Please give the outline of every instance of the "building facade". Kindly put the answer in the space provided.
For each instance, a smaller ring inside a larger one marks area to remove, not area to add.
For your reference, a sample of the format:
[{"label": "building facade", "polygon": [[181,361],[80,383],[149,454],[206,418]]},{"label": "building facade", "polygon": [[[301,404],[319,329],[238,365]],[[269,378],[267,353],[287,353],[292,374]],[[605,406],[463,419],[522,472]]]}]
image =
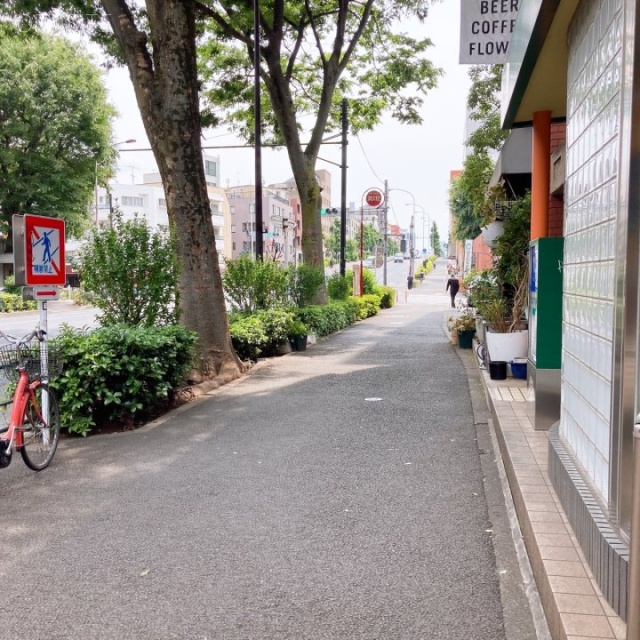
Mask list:
[{"label": "building facade", "polygon": [[612,607],[625,619],[640,603],[629,603],[629,559],[633,504],[640,494],[633,472],[633,429],[640,407],[638,272],[640,200],[637,195],[639,158],[635,150],[640,114],[637,108],[640,63],[636,40],[639,29],[636,3],[630,0],[525,0],[518,19],[503,80],[503,128],[532,126],[532,239],[556,235],[564,236],[562,271],[563,294],[560,419],[549,431],[549,475],[598,585]]}]

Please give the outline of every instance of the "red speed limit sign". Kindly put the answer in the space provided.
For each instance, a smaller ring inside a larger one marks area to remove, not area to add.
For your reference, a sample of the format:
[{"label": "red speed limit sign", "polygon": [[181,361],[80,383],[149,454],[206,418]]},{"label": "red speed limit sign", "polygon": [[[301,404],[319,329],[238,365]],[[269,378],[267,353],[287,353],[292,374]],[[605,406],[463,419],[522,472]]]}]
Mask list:
[{"label": "red speed limit sign", "polygon": [[377,189],[371,189],[366,192],[365,197],[365,201],[369,207],[378,207],[382,204],[383,200],[383,195],[381,191]]}]

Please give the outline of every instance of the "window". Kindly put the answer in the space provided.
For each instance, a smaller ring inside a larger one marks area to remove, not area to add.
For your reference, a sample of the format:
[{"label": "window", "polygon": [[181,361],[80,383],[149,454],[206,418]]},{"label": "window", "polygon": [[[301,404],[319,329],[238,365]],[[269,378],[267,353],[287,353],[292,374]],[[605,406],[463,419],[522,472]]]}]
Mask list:
[{"label": "window", "polygon": [[235,214],[235,206],[233,205],[230,206],[230,211],[231,215]]},{"label": "window", "polygon": [[161,197],[158,201],[158,206],[161,207],[166,208],[166,199],[162,198]]},{"label": "window", "polygon": [[235,251],[236,249],[236,244],[234,241],[232,244],[232,251]]},{"label": "window", "polygon": [[144,206],[144,201],[143,197],[122,196],[122,206]]},{"label": "window", "polygon": [[210,205],[212,215],[213,214],[218,214],[220,213],[219,206],[217,203],[214,203]]},{"label": "window", "polygon": [[235,233],[236,231],[236,225],[232,225],[231,228],[231,233]]},{"label": "window", "polygon": [[242,224],[242,232],[247,232],[247,224],[248,223],[244,222]]},{"label": "window", "polygon": [[205,160],[205,173],[210,176],[214,176],[214,178],[217,174],[217,167],[215,162],[207,160]]}]

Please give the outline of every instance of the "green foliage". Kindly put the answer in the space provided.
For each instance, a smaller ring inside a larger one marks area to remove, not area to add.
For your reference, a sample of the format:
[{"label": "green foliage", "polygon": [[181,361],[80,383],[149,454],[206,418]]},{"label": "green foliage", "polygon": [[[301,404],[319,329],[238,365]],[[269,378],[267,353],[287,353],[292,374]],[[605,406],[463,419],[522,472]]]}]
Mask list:
[{"label": "green foliage", "polygon": [[381,301],[379,296],[374,294],[366,294],[361,297],[353,297],[353,301],[358,305],[358,315],[359,319],[364,319],[376,315],[381,307]]},{"label": "green foliage", "polygon": [[287,333],[290,338],[301,337],[307,336],[309,332],[308,328],[300,319],[294,318],[291,322],[288,328]]},{"label": "green foliage", "polygon": [[[340,219],[335,219],[330,232],[324,239],[325,249],[329,256],[336,262],[340,259]],[[345,260],[348,262],[356,261],[360,256],[359,242],[354,239],[347,238],[345,244]]]},{"label": "green foliage", "polygon": [[22,291],[22,286],[15,284],[15,277],[12,275],[5,277],[4,284],[4,292],[10,294],[21,295]]},{"label": "green foliage", "polygon": [[90,217],[89,204],[92,200],[97,164],[102,167],[99,178],[105,179],[110,172],[114,157],[111,145],[112,123],[116,112],[107,102],[107,94],[99,71],[77,43],[71,43],[61,38],[32,32],[28,35],[0,25],[0,121],[2,125],[2,142],[0,146],[0,218],[8,222],[15,213],[27,213],[65,218],[67,235],[79,237]]},{"label": "green foliage", "polygon": [[336,301],[346,300],[348,298],[352,295],[352,280],[347,275],[343,276],[338,273],[335,273],[328,278],[327,283],[327,291],[330,299]]},{"label": "green foliage", "polygon": [[115,325],[87,332],[66,327],[51,343],[60,347],[63,354],[64,367],[62,375],[50,382],[59,397],[62,426],[71,433],[87,435],[93,428],[107,426],[131,426],[161,413],[171,405],[174,390],[182,383],[184,376],[190,368],[197,335],[178,325],[148,328],[123,325]]},{"label": "green foliage", "polygon": [[296,316],[306,324],[309,329],[309,333],[322,337],[351,325],[359,319],[359,309],[358,305],[352,297],[348,300],[336,302],[332,302],[326,305],[318,305],[301,308],[296,312]]},{"label": "green foliage", "polygon": [[288,272],[289,294],[292,301],[297,307],[301,307],[311,304],[325,279],[324,268],[301,264],[296,266],[290,265]]},{"label": "green foliage", "polygon": [[273,355],[277,346],[288,340],[290,326],[294,320],[294,310],[282,308],[271,308],[259,310],[251,314],[233,313],[230,317],[230,332],[234,348],[239,358],[243,360],[255,360],[259,357]]},{"label": "green foliage", "polygon": [[374,289],[374,295],[378,296],[380,300],[379,304],[381,309],[385,309],[392,308],[395,304],[396,295],[396,291],[392,287],[381,285],[376,285]]},{"label": "green foliage", "polygon": [[523,197],[518,199],[513,203],[509,213],[504,220],[503,234],[495,240],[492,252],[496,260],[495,271],[499,281],[503,284],[516,286],[521,275],[523,266],[527,264],[530,236],[531,202],[531,196],[529,192]]},{"label": "green foliage", "polygon": [[363,284],[364,294],[367,295],[375,294],[375,290],[377,285],[376,282],[375,274],[371,271],[367,269],[363,269]]},{"label": "green foliage", "polygon": [[503,65],[474,65],[469,70],[469,76],[472,80],[467,101],[471,119],[480,122],[480,126],[471,134],[467,142],[475,154],[482,154],[492,150],[499,150],[510,132],[501,129],[500,110],[500,101],[502,81]]},{"label": "green foliage", "polygon": [[449,191],[449,202],[455,221],[454,237],[459,240],[472,239],[481,234],[481,227],[488,221],[486,207],[487,190],[493,170],[493,162],[487,153],[468,155],[463,164],[463,173],[451,183]]},{"label": "green foliage", "polygon": [[177,267],[173,242],[166,234],[152,231],[145,219],[136,217],[132,220],[124,221],[120,212],[114,212],[111,228],[93,232],[90,240],[81,251],[82,268],[81,273],[84,287],[95,294],[95,303],[102,312],[100,320],[103,325],[121,324],[150,326],[176,323],[179,315],[177,300]]},{"label": "green foliage", "polygon": [[227,261],[223,281],[225,296],[234,311],[242,313],[251,313],[261,309],[267,309],[277,306],[285,306],[287,302],[287,292],[288,280],[287,273],[280,265],[273,261],[259,261],[248,255],[242,255],[236,259]]},{"label": "green foliage", "polygon": [[430,232],[430,243],[435,255],[440,257],[441,253],[441,244],[440,237],[437,225],[434,220],[432,224]]},{"label": "green foliage", "polygon": [[0,295],[0,312],[12,313],[12,312],[28,310],[33,310],[37,308],[37,302],[29,300],[25,301],[20,293],[19,295],[10,293],[2,292]]},{"label": "green foliage", "polygon": [[255,315],[241,316],[243,315],[231,315],[229,322],[230,332],[233,346],[239,358],[246,361],[251,360],[255,361],[268,346],[270,339],[260,318]]},{"label": "green foliage", "polygon": [[[337,130],[340,125],[340,110],[325,108],[340,104],[344,95],[353,97],[350,122],[354,131],[374,128],[386,111],[401,122],[421,123],[422,96],[435,87],[442,70],[436,68],[424,57],[432,42],[427,39],[414,39],[401,31],[404,20],[424,20],[428,5],[426,1],[371,4],[348,0],[339,10],[317,1],[307,3],[283,2],[281,6],[285,19],[276,21],[273,13],[263,12],[265,43],[261,52],[263,59],[263,76],[268,97],[263,102],[263,122],[267,139],[280,139],[284,134],[283,120],[292,124],[315,117],[312,128],[321,131]],[[217,125],[223,123],[247,139],[252,139],[252,59],[245,34],[250,32],[253,18],[250,6],[222,0],[211,5],[213,16],[199,54],[205,82],[205,123]]]}]

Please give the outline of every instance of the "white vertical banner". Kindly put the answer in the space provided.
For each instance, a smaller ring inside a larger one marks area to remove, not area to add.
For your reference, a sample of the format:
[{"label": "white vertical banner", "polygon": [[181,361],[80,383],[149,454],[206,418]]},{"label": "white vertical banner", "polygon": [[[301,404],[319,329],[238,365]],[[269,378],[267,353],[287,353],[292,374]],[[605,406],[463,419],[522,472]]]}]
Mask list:
[{"label": "white vertical banner", "polygon": [[464,245],[465,249],[464,253],[463,272],[463,276],[466,276],[472,268],[473,244],[473,239],[466,239]]},{"label": "white vertical banner", "polygon": [[507,62],[510,41],[517,17],[520,0],[461,0],[461,19],[459,64],[503,64]]}]

